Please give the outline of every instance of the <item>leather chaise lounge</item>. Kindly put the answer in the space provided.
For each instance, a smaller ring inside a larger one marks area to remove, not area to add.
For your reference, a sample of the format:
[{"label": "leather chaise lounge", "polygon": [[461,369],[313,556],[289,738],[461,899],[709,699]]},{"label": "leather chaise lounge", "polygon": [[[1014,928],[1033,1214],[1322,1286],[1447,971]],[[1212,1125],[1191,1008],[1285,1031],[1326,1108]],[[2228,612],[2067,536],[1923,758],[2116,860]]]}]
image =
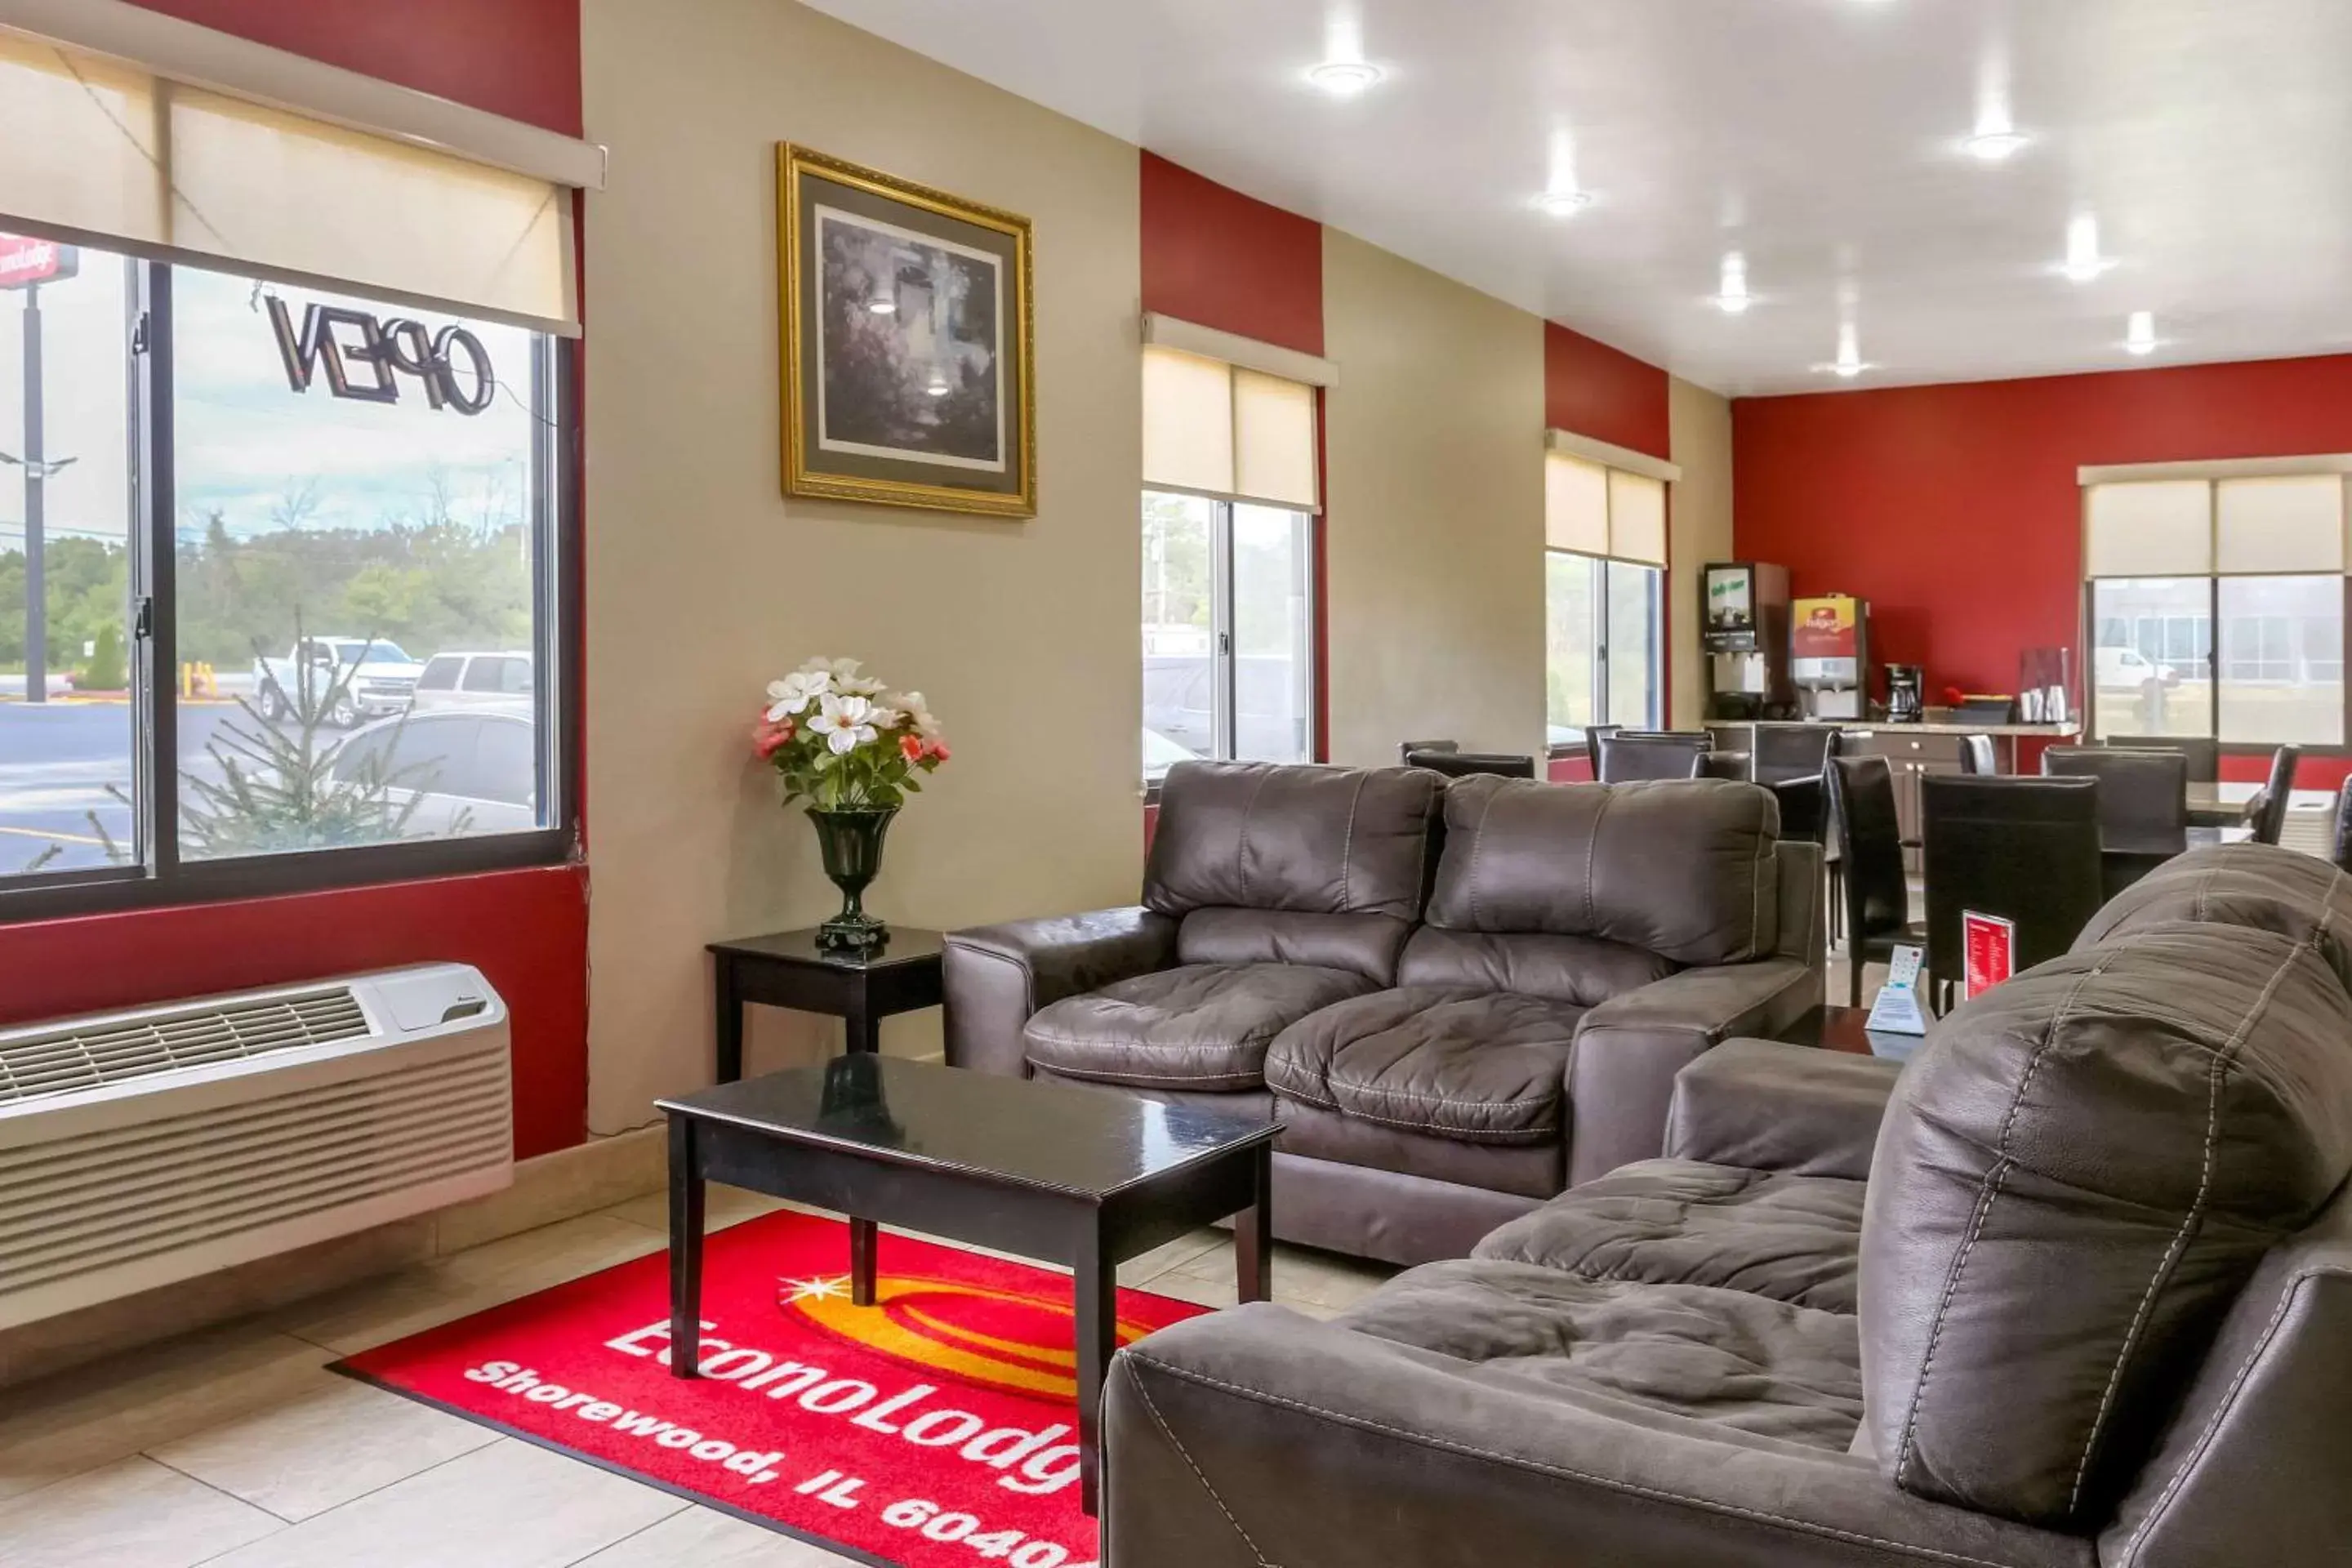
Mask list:
[{"label": "leather chaise lounge", "polygon": [[1664,1158],[1630,1164],[1495,1231],[1469,1258],[1412,1268],[1328,1323],[1260,1303],[1159,1331],[1116,1358],[1107,1394],[1106,1558],[1126,1568],[1336,1568],[1562,1563],[1626,1568],[2328,1568],[2352,1562],[2352,1489],[2342,1480],[2352,1403],[2352,881],[2317,859],[2253,844],[2184,855],[2109,902],[2067,954],[1993,989],[1944,1019],[1906,1068],[1751,1039],[1726,1043],[1679,1075]]},{"label": "leather chaise lounge", "polygon": [[1171,1102],[1211,1104],[1278,1118],[1274,1228],[1282,1238],[1405,1264],[1463,1255],[1483,1235],[1580,1182],[1660,1151],[1675,1071],[1728,1035],[1774,1033],[1822,1001],[1822,937],[1816,847],[1780,841],[1770,792],[1731,781],[1562,787],[1485,775],[1448,782],[1424,771],[1189,763],[1169,773],[1139,907],[952,932],[945,950],[949,1061],[961,1067],[1094,1083]]}]

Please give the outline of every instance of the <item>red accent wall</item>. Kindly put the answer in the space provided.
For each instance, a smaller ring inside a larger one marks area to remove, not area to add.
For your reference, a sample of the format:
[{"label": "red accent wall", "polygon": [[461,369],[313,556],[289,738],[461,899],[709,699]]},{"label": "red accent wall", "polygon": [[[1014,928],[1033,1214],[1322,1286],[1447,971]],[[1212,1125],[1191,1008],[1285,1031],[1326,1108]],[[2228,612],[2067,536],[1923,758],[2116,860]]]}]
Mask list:
[{"label": "red accent wall", "polygon": [[1320,357],[1324,342],[1321,225],[1226,187],[1147,151],[1140,157],[1141,293],[1143,309]]},{"label": "red accent wall", "polygon": [[570,135],[582,133],[582,101],[579,0],[134,0],[143,7]]},{"label": "red accent wall", "polygon": [[1665,371],[1557,323],[1545,322],[1546,424],[1549,427],[1561,429],[1670,460],[1669,378]]},{"label": "red accent wall", "polygon": [[522,1158],[578,1143],[583,1136],[586,1094],[586,889],[583,870],[566,867],[0,926],[0,1025],[430,961],[463,961],[479,968],[510,1009],[515,1076],[517,1153]]},{"label": "red accent wall", "polygon": [[[517,1153],[523,1158],[578,1143],[586,1135],[586,868],[572,866],[68,920],[0,925],[0,1024],[428,960],[474,963],[508,1002],[513,1019]],[[580,132],[581,79],[578,0],[144,0],[152,8],[570,134]]]},{"label": "red accent wall", "polygon": [[1787,564],[1796,594],[1849,591],[1870,600],[1878,658],[1925,665],[1928,689],[2014,690],[2021,648],[2080,642],[2080,466],[2352,451],[2352,354],[1961,384],[1743,399],[1733,403],[1735,538],[1739,557]]}]

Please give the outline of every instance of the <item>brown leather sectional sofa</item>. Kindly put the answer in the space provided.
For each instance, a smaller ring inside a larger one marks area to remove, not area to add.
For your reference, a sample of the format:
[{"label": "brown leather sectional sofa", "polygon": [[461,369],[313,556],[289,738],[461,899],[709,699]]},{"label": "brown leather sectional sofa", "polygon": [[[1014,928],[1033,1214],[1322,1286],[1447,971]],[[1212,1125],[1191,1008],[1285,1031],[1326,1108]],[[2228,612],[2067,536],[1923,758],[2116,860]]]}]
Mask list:
[{"label": "brown leather sectional sofa", "polygon": [[2293,851],[2246,844],[2181,856],[2107,904],[2068,954],[1979,996],[1942,1022],[1906,1068],[1744,1039],[1706,1053],[1679,1077],[1664,1158],[1634,1163],[1496,1230],[1469,1258],[1412,1268],[1328,1323],[1255,1304],[1174,1326],[1119,1353],[1108,1388],[1106,1558],[1124,1568],[1359,1568],[1362,1564],[1602,1563],[1613,1568],[2327,1568],[2352,1561],[2352,1493],[2341,1474],[2352,1396],[2352,879]]},{"label": "brown leather sectional sofa", "polygon": [[1777,808],[1768,790],[1725,781],[1565,787],[1486,776],[1446,781],[1429,772],[1203,763],[1181,764],[1167,776],[1140,907],[953,932],[945,952],[949,1061],[961,1067],[1096,1083],[1168,1101],[1213,1104],[1279,1118],[1274,1227],[1282,1237],[1403,1264],[1465,1254],[1479,1237],[1581,1181],[1659,1152],[1675,1071],[1728,1035],[1774,1033],[1822,1001],[1822,935],[1816,847],[1777,840]]}]

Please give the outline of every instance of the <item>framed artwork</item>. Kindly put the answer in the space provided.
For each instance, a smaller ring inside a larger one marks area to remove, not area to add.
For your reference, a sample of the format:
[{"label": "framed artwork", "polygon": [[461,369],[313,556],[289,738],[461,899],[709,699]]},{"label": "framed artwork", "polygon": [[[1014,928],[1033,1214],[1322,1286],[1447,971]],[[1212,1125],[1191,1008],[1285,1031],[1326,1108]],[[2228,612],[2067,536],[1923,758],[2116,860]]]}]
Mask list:
[{"label": "framed artwork", "polygon": [[788,143],[777,148],[786,493],[1007,517],[1034,516],[1035,499],[1030,220]]}]

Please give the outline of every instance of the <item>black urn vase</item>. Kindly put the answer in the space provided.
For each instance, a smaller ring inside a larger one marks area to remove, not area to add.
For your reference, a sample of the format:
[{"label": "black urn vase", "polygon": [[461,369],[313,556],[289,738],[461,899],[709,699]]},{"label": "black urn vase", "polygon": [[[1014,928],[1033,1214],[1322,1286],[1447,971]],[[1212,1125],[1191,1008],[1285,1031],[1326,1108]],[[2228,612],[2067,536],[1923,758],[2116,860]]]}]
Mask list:
[{"label": "black urn vase", "polygon": [[819,928],[818,944],[828,949],[866,951],[880,947],[887,939],[887,926],[863,910],[862,894],[878,872],[886,833],[898,808],[824,810],[812,807],[806,813],[816,831],[824,874],[843,891],[842,910]]}]

